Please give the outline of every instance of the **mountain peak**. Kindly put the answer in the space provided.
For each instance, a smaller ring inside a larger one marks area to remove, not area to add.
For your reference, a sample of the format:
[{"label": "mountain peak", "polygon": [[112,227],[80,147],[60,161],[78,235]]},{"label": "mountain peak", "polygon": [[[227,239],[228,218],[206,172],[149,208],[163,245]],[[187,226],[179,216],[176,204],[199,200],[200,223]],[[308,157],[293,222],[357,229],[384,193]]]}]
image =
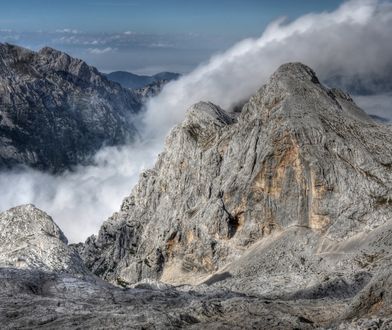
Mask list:
[{"label": "mountain peak", "polygon": [[225,111],[218,106],[210,102],[199,102],[188,109],[186,118],[185,122],[201,125],[213,124],[220,126],[230,124],[233,122],[233,118],[229,114],[229,113]]},{"label": "mountain peak", "polygon": [[8,43],[4,43],[0,42],[0,49],[4,51],[5,50],[13,50],[11,49],[18,50],[29,50],[25,48],[20,46],[15,45]]},{"label": "mountain peak", "polygon": [[[212,103],[200,102],[190,108],[184,122],[172,130],[166,141],[165,149],[150,174],[142,177],[123,208],[123,213],[114,216],[102,227],[98,236],[86,244],[86,259],[92,270],[114,282],[120,279],[132,283],[135,279],[155,278],[174,283],[186,283],[195,274],[210,274],[237,258],[244,249],[274,233],[287,231],[288,238],[290,228],[306,228],[315,241],[322,235],[330,241],[348,239],[363,229],[365,215],[369,222],[383,224],[386,218],[379,218],[373,212],[385,191],[379,176],[391,177],[382,164],[391,164],[392,144],[388,142],[389,131],[380,129],[373,121],[365,121],[356,113],[357,109],[347,96],[334,93],[320,84],[313,70],[301,63],[289,63],[280,67],[263,88],[250,99],[236,119]],[[116,243],[126,236],[135,247],[129,252],[126,245],[121,247]],[[303,248],[299,241],[292,244],[299,250]],[[115,246],[117,259],[113,260],[113,246]],[[278,272],[284,269],[284,261],[278,267]],[[340,180],[341,175],[349,180]],[[148,265],[142,262],[148,258]]]},{"label": "mountain peak", "polygon": [[280,66],[271,77],[271,80],[279,80],[283,79],[285,80],[289,79],[293,79],[297,81],[297,83],[302,80],[307,80],[317,84],[319,84],[319,80],[315,72],[309,67],[299,62],[289,62],[291,63],[286,63]]},{"label": "mountain peak", "polygon": [[46,46],[42,48],[38,51],[39,54],[46,55],[50,55],[55,54],[57,55],[62,54],[66,54],[63,52],[48,46]]},{"label": "mountain peak", "polygon": [[[74,58],[67,54],[46,46],[38,52],[7,44],[0,44],[0,84],[2,109],[0,115],[0,167],[9,167],[19,164],[55,171],[61,171],[85,160],[104,145],[115,145],[124,143],[134,137],[136,129],[132,122],[132,115],[141,108],[141,99],[133,92],[107,80],[98,70],[79,59]],[[12,127],[19,127],[16,131]]]},{"label": "mountain peak", "polygon": [[240,118],[249,116],[262,119],[265,122],[275,119],[282,121],[287,119],[287,125],[295,129],[299,129],[305,126],[312,126],[316,129],[323,129],[322,121],[361,121],[370,124],[374,124],[374,122],[365,112],[356,105],[350,95],[338,89],[330,89],[321,84],[315,72],[307,66],[301,63],[288,63],[280,66],[273,74],[268,81],[249,101],[245,106],[243,113]]}]

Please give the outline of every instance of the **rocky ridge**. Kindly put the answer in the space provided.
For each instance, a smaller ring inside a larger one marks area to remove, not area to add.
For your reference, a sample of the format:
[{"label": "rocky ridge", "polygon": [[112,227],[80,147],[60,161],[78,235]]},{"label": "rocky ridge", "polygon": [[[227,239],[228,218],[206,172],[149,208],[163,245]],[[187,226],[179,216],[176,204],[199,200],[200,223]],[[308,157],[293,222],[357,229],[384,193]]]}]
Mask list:
[{"label": "rocky ridge", "polygon": [[174,129],[167,139],[165,151],[161,154],[154,168],[143,173],[131,196],[125,199],[120,212],[105,222],[98,235],[89,239],[83,252],[87,265],[96,273],[114,283],[118,280],[131,283],[148,277],[176,283],[194,279],[195,273],[201,276],[213,273],[231,262],[237,262],[243,252],[271,234],[291,235],[290,232],[305,230],[307,236],[314,241],[313,246],[304,256],[305,260],[320,254],[328,254],[343,242],[366,230],[372,230],[388,223],[392,214],[390,200],[392,183],[392,145],[390,129],[376,123],[357,107],[349,96],[338,90],[330,90],[321,85],[312,70],[300,64],[289,64],[281,67],[272,77],[268,84],[256,93],[244,107],[239,116],[235,116],[210,103],[200,103],[191,108],[185,121]]},{"label": "rocky ridge", "polygon": [[[76,247],[88,270],[68,271],[66,267],[54,273],[34,267],[21,270],[16,263],[0,269],[0,276],[5,286],[0,291],[0,320],[5,327],[90,328],[102,327],[121,328],[189,328],[352,329],[389,329],[392,323],[391,236],[392,230],[392,132],[390,127],[373,121],[342,91],[324,87],[310,68],[298,63],[289,63],[280,67],[271,78],[245,105],[240,113],[229,113],[214,104],[202,102],[189,109],[185,121],[173,129],[167,138],[165,150],[160,156],[154,168],[141,174],[139,182],[124,202],[120,210],[104,223],[99,233]],[[37,219],[38,211],[31,207],[23,207],[1,215],[0,221]],[[2,251],[18,250],[24,240],[12,240],[13,232],[8,232],[9,242]],[[49,224],[47,215],[41,214],[44,219],[33,231]],[[26,302],[26,297],[32,298],[33,306]],[[61,234],[56,234],[57,240],[63,242]],[[23,236],[23,230],[14,234]]]},{"label": "rocky ridge", "polygon": [[123,88],[118,84],[110,81],[93,67],[60,51],[47,47],[37,52],[8,44],[0,44],[0,168],[13,167],[17,165],[26,165],[44,170],[61,171],[84,161],[104,145],[122,144],[134,138],[136,133],[133,117],[141,108],[141,98],[130,90]]},{"label": "rocky ridge", "polygon": [[145,102],[150,98],[155,96],[159,94],[162,90],[165,85],[171,81],[167,80],[157,80],[141,88],[135,89],[135,93],[140,96],[144,103]]}]

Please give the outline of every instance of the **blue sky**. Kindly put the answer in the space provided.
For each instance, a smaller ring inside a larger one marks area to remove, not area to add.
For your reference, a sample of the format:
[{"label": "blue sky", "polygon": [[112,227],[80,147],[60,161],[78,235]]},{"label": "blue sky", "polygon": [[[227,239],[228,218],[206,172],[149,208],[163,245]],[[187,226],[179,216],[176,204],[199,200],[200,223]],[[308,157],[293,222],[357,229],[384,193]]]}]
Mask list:
[{"label": "blue sky", "polygon": [[216,33],[234,35],[243,35],[258,34],[265,25],[273,18],[284,15],[293,18],[307,12],[333,9],[343,1],[331,0],[326,1],[310,0],[281,0],[277,1],[255,0],[221,0],[217,1],[207,0],[78,0],[5,0],[1,0],[0,22],[7,27],[27,31],[34,29],[47,30],[60,29],[66,27],[92,32],[117,32],[130,29],[136,32],[159,33],[172,33],[181,31],[191,33]]},{"label": "blue sky", "polygon": [[267,24],[278,17],[284,16],[293,19],[306,13],[333,10],[343,1],[333,0],[324,1],[312,0],[293,1],[287,0],[272,1],[260,0],[222,0],[218,1],[206,0],[191,1],[185,0],[14,0],[0,0],[0,42],[9,42],[35,49],[48,45],[68,52],[72,55],[80,57],[104,71],[124,69],[141,73],[151,73],[162,70],[185,72],[189,71],[199,63],[208,59],[211,54],[225,49],[242,38],[259,36]]}]

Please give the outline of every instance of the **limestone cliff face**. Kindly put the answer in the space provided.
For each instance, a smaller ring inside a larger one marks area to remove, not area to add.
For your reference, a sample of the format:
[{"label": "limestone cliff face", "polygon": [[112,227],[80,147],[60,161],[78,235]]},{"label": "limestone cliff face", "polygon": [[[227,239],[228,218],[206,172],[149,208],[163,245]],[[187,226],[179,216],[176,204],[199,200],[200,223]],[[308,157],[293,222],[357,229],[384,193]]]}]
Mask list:
[{"label": "limestone cliff face", "polygon": [[83,61],[51,48],[44,48],[36,52],[12,45],[0,43],[0,168],[26,165],[45,170],[60,171],[85,160],[104,145],[111,145],[125,143],[134,137],[136,133],[132,117],[141,107],[140,97],[130,90],[108,80],[94,68],[89,66]]},{"label": "limestone cliff face", "polygon": [[[306,235],[298,234],[298,242],[307,236],[312,245],[306,247],[307,258],[331,252],[340,243],[351,239],[359,233],[375,229],[389,222],[392,216],[392,134],[388,127],[376,123],[357,107],[349,96],[338,90],[331,90],[321,85],[313,71],[302,64],[294,63],[281,66],[271,78],[245,105],[240,114],[228,113],[211,103],[198,103],[189,110],[185,121],[173,129],[167,139],[165,150],[160,156],[154,168],[143,173],[131,195],[125,199],[120,211],[105,222],[97,237],[92,237],[86,242],[82,253],[88,267],[96,274],[114,283],[133,283],[144,278],[153,278],[172,283],[191,283],[241,259],[245,251],[273,235],[298,230],[306,230]],[[277,248],[277,256],[283,247]]]}]

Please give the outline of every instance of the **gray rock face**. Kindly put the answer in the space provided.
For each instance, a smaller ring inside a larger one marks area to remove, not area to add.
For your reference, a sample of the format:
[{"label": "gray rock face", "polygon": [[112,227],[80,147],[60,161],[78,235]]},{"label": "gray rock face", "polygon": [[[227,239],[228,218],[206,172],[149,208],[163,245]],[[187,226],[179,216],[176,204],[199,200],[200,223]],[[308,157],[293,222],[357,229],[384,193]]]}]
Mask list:
[{"label": "gray rock face", "polygon": [[9,210],[0,214],[0,267],[5,268],[12,268],[36,270],[51,272],[65,272],[73,274],[78,274],[89,273],[76,251],[68,246],[67,240],[63,233],[48,215],[32,205],[24,205]]},{"label": "gray rock face", "polygon": [[331,252],[336,246],[367,230],[372,230],[387,223],[392,218],[392,211],[390,202],[392,183],[392,138],[390,130],[385,126],[377,124],[355,105],[349,96],[337,90],[330,90],[322,86],[312,70],[300,64],[283,65],[273,76],[271,80],[252,97],[237,118],[211,104],[201,103],[191,108],[185,121],[173,130],[167,140],[165,149],[154,168],[142,174],[139,183],[124,201],[121,211],[105,222],[98,236],[88,239],[83,254],[87,264],[92,271],[113,283],[117,281],[133,283],[144,278],[154,278],[173,283],[195,282],[196,277],[211,274],[241,257],[246,250],[273,234],[285,235],[294,227],[306,228],[313,243],[312,247],[306,246],[304,258]]},{"label": "gray rock face", "polygon": [[136,130],[132,123],[132,116],[141,108],[141,99],[134,92],[123,88],[119,85],[108,80],[94,68],[89,66],[83,61],[73,58],[66,54],[50,48],[44,48],[37,52],[6,44],[0,44],[0,167],[10,167],[21,164],[45,170],[60,171],[85,160],[104,144],[111,145],[124,143],[135,136]]}]

